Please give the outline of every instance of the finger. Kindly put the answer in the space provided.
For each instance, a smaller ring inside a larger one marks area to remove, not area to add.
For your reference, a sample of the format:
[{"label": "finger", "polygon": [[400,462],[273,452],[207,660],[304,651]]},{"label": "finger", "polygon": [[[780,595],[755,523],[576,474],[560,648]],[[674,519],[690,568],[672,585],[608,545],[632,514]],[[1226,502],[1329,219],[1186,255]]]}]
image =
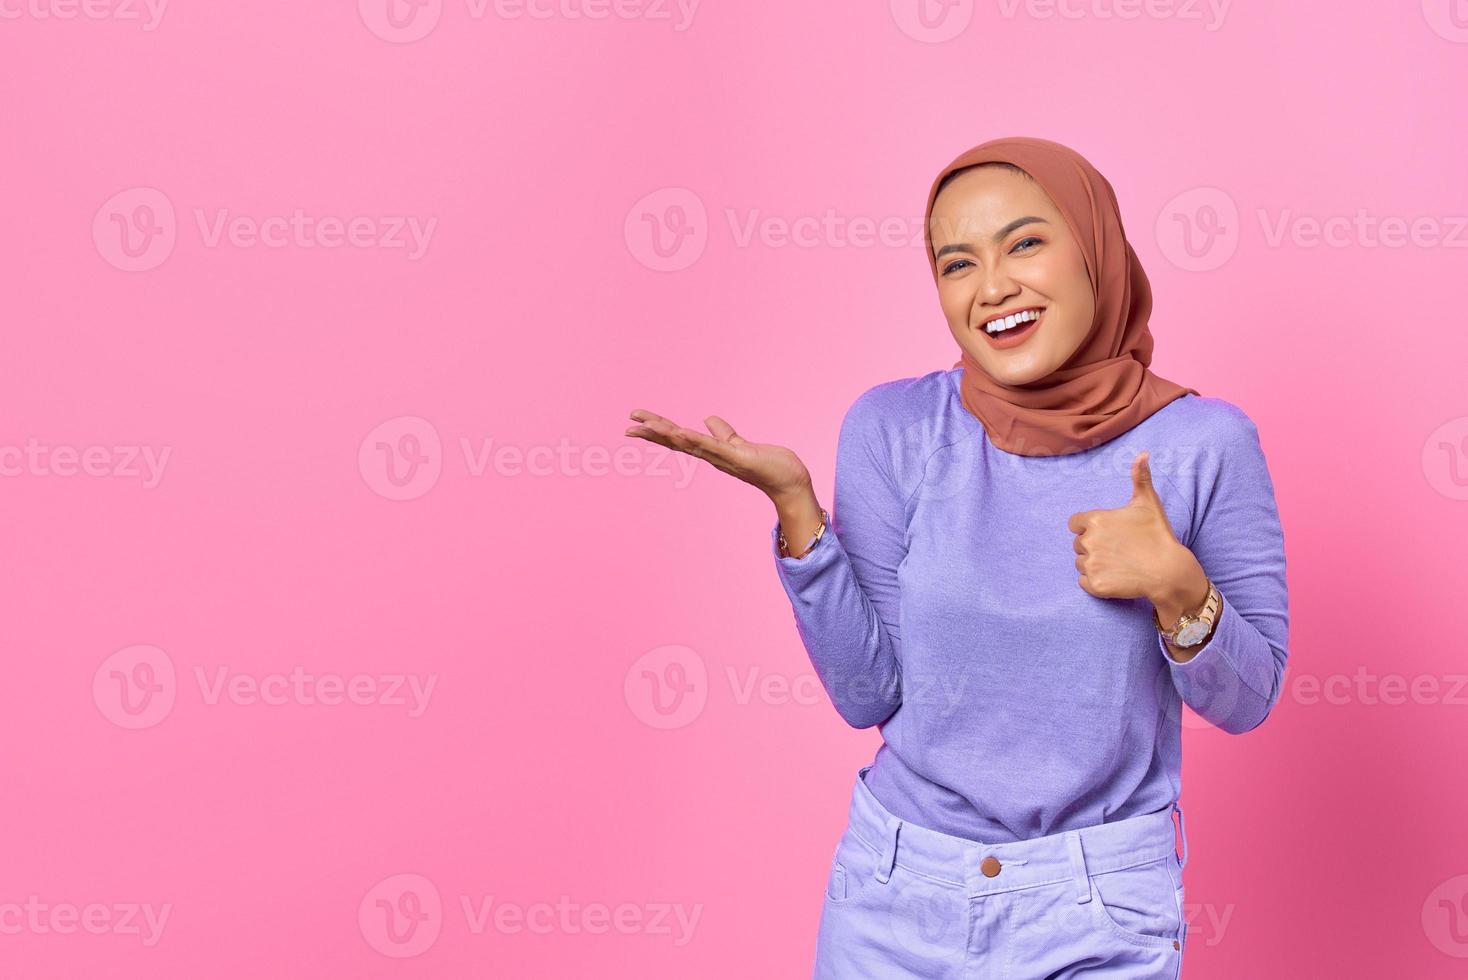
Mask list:
[{"label": "finger", "polygon": [[1096,595],[1089,582],[1087,577],[1083,573],[1078,580],[1078,584],[1081,589],[1092,595]]},{"label": "finger", "polygon": [[642,422],[642,426],[665,437],[675,436],[681,428],[678,424],[659,416],[649,414]]},{"label": "finger", "polygon": [[1078,534],[1082,533],[1089,527],[1091,511],[1074,513],[1068,520],[1068,529],[1072,532]]},{"label": "finger", "polygon": [[624,435],[641,438],[651,442],[671,448],[665,435],[661,434],[644,424],[635,424],[624,430]]},{"label": "finger", "polygon": [[727,461],[729,457],[728,446],[709,436],[664,420],[649,424],[668,439],[668,445],[672,448],[703,459],[713,458]]},{"label": "finger", "polygon": [[1089,553],[1083,544],[1081,536],[1077,535],[1073,540],[1073,550],[1078,554],[1084,555]]},{"label": "finger", "polygon": [[1159,499],[1152,481],[1150,466],[1150,452],[1143,450],[1134,460],[1132,468],[1133,490],[1133,500],[1142,499],[1155,502]]},{"label": "finger", "polygon": [[731,425],[721,418],[715,415],[711,415],[705,418],[705,426],[713,436],[722,442],[742,441],[741,437],[737,434]]},{"label": "finger", "polygon": [[666,437],[650,429],[644,425],[634,425],[625,430],[624,435],[643,439],[666,448],[674,449]]},{"label": "finger", "polygon": [[638,425],[629,427],[626,434],[641,437],[671,450],[684,451],[684,447],[678,444],[677,435],[679,428],[676,424],[657,416],[652,416],[649,420]]}]

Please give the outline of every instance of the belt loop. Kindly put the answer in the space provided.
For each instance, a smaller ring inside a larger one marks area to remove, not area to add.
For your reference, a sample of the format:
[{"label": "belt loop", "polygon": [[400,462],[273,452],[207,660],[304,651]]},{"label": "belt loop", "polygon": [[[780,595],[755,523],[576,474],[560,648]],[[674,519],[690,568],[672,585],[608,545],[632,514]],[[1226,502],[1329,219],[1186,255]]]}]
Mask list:
[{"label": "belt loop", "polygon": [[1091,889],[1079,832],[1075,831],[1068,831],[1065,835],[1072,871],[1076,885],[1077,893],[1076,903],[1084,903],[1091,900]]},{"label": "belt loop", "polygon": [[890,879],[895,860],[897,840],[902,824],[902,820],[898,819],[892,821],[884,835],[883,846],[883,851],[878,860],[875,876],[878,881],[885,883]]},{"label": "belt loop", "polygon": [[1178,801],[1174,801],[1174,807],[1177,811],[1178,817],[1179,833],[1182,839],[1182,855],[1179,861],[1179,867],[1182,868],[1186,866],[1188,851],[1188,846],[1183,813],[1183,809]]}]

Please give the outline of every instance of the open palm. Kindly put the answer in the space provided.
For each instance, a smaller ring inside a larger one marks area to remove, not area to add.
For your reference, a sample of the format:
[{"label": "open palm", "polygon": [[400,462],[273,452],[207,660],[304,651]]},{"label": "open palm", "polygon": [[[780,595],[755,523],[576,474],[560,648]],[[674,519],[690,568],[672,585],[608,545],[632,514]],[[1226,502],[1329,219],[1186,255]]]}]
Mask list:
[{"label": "open palm", "polygon": [[717,416],[709,416],[704,420],[708,434],[680,426],[668,419],[639,408],[631,412],[630,418],[639,423],[627,428],[626,435],[644,439],[707,461],[720,470],[760,489],[773,498],[797,492],[810,485],[810,474],[793,450],[777,445],[751,442],[738,435],[728,423]]}]

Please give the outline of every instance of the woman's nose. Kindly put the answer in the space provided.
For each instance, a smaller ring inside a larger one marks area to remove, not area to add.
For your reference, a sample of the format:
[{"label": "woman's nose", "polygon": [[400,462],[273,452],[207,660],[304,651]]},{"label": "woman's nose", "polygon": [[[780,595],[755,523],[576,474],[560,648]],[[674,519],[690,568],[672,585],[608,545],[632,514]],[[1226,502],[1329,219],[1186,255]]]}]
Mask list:
[{"label": "woman's nose", "polygon": [[1002,301],[1017,292],[1017,286],[1002,264],[980,270],[977,298],[986,305],[992,305]]}]

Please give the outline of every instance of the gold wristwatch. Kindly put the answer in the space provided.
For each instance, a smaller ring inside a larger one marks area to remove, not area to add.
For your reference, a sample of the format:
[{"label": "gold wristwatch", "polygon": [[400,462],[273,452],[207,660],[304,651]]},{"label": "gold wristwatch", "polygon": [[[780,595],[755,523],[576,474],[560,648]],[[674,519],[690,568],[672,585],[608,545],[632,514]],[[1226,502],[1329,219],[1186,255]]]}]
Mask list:
[{"label": "gold wristwatch", "polygon": [[1186,648],[1195,646],[1209,636],[1215,625],[1222,608],[1222,597],[1210,579],[1208,594],[1200,610],[1195,614],[1183,613],[1171,630],[1165,629],[1162,625],[1154,607],[1154,623],[1165,640],[1180,648]]},{"label": "gold wristwatch", "polygon": [[790,555],[787,542],[782,527],[778,537],[778,545],[781,555],[785,557],[802,558],[811,551],[824,534],[829,518],[828,512],[824,508],[820,509],[821,520],[820,524],[804,550],[797,555]]}]

